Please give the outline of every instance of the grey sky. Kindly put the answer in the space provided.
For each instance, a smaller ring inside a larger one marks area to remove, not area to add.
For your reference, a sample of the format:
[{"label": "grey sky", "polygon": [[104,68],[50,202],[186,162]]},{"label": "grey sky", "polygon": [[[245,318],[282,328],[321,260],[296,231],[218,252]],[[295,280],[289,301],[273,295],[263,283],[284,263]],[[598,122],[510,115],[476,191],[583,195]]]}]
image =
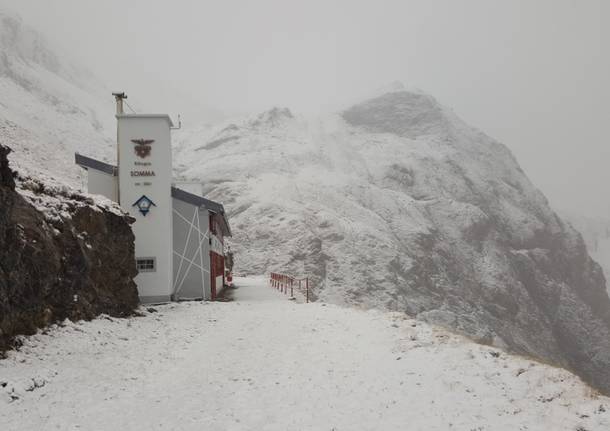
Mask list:
[{"label": "grey sky", "polygon": [[202,109],[202,119],[195,118],[196,106],[205,106],[229,113],[258,111],[274,105],[287,106],[297,112],[311,113],[335,110],[378,87],[395,80],[424,90],[455,110],[463,119],[509,145],[534,183],[544,191],[556,208],[566,208],[590,215],[610,217],[610,141],[607,130],[610,120],[610,0],[446,0],[396,1],[268,0],[244,1],[65,0],[0,0],[79,62],[84,64],[111,87],[129,92],[131,102],[144,109],[186,113],[188,123],[208,120],[208,112]]}]

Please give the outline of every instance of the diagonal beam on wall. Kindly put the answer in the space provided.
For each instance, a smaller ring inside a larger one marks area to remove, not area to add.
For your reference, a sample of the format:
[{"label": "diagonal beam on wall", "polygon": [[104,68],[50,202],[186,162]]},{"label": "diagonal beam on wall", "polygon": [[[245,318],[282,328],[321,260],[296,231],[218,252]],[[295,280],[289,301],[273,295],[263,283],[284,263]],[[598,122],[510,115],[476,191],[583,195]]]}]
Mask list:
[{"label": "diagonal beam on wall", "polygon": [[[205,272],[203,260],[203,253],[204,252],[200,251],[200,255],[201,275],[202,299],[207,299],[205,293]],[[201,242],[204,238],[205,240],[205,235],[202,235],[201,230],[201,221],[199,215],[199,210],[197,213],[197,225],[199,229],[198,230],[199,234],[201,235],[199,239],[200,239]]]},{"label": "diagonal beam on wall", "polygon": [[[175,293],[178,293],[181,289],[190,269],[194,263],[193,261],[188,259],[183,256],[181,258],[190,262],[188,267],[187,268],[180,284],[176,290],[175,289]],[[209,230],[207,230],[200,240],[195,254],[193,257],[193,259],[197,257],[197,254],[201,254],[201,247],[204,241],[206,241],[208,237]],[[208,272],[210,271],[205,271]]]},{"label": "diagonal beam on wall", "polygon": [[199,269],[200,269],[204,272],[208,272],[209,274],[209,270],[207,270],[198,263],[194,261],[194,260],[187,257],[179,254],[178,252],[174,251],[173,253],[181,259],[182,259],[188,263],[192,263],[192,265]]},{"label": "diagonal beam on wall", "polygon": [[[184,245],[184,249],[181,254],[183,256],[185,255],[187,250],[193,228],[197,229],[192,222],[190,222],[185,218],[177,211],[173,208],[173,214],[177,215],[184,221],[189,225],[189,229],[186,240]],[[176,279],[174,281],[173,288],[174,292],[177,292],[176,288],[177,282],[180,277],[181,270],[183,265],[183,259],[181,259],[177,273]],[[196,207],[193,217],[193,221],[194,221],[197,214],[198,209]]]}]

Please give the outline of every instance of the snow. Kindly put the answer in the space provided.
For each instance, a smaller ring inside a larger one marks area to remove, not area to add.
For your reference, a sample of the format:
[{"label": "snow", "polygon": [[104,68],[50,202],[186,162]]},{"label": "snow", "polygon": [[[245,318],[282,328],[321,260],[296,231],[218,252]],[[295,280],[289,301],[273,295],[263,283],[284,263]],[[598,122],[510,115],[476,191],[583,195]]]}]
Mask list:
[{"label": "snow", "polygon": [[3,138],[3,144],[11,147],[15,151],[11,156],[12,165],[25,175],[43,175],[58,179],[71,186],[81,186],[82,170],[74,164],[74,152],[79,152],[113,163],[115,154],[115,130],[114,105],[110,92],[87,70],[71,65],[53,51],[44,38],[17,17],[3,11],[0,5],[0,132]]},{"label": "snow", "polygon": [[80,193],[68,186],[62,185],[53,179],[43,175],[42,179],[29,177],[17,176],[16,181],[16,190],[31,204],[45,216],[45,220],[52,224],[59,221],[71,219],[72,215],[77,209],[87,206],[98,212],[103,211],[122,217],[129,215],[114,202],[103,196]]},{"label": "snow", "polygon": [[[207,196],[225,204],[233,230],[232,247],[239,258],[239,268],[253,274],[284,267],[295,273],[307,273],[315,277],[314,288],[321,299],[338,304],[361,304],[384,309],[429,309],[431,304],[418,303],[412,294],[408,302],[400,290],[407,282],[426,238],[450,237],[452,243],[465,243],[464,234],[491,223],[490,211],[483,212],[484,205],[498,205],[496,225],[503,225],[503,231],[528,239],[545,227],[545,220],[553,218],[543,196],[528,182],[507,148],[466,125],[432,98],[421,93],[393,92],[376,102],[364,102],[358,109],[352,108],[351,123],[339,114],[308,118],[275,108],[266,113],[221,127],[198,128],[196,133],[186,130],[178,131],[174,137],[176,174],[181,177],[202,182]],[[465,262],[487,258],[474,253],[467,255],[468,243],[455,250]],[[505,259],[484,262],[494,274],[506,270]],[[352,124],[365,118],[374,124]],[[401,271],[388,270],[392,261]],[[492,182],[497,190],[488,192]]]},{"label": "snow", "polygon": [[[244,396],[269,419],[266,429],[305,428],[393,428],[401,421],[430,429],[481,425],[513,427],[517,422],[534,429],[554,417],[564,426],[575,427],[581,413],[587,429],[604,424],[586,388],[569,374],[505,355],[490,359],[488,350],[447,334],[448,343],[436,343],[439,331],[419,323],[413,328],[394,315],[288,302],[274,291],[257,289],[261,281],[248,279],[238,292],[238,301],[226,304],[182,304],[162,307],[142,318],[67,324],[26,340],[25,348],[0,365],[0,382],[5,378],[8,390],[0,393],[0,413],[10,412],[10,425],[21,430],[19,412],[33,412],[35,403],[52,418],[47,422],[29,413],[23,427],[42,428],[64,423],[87,427],[98,404],[103,408],[97,425],[123,429],[172,428],[177,418],[192,417],[214,429],[250,429],[230,420],[232,400],[243,409],[246,402],[233,393],[243,389],[230,379],[232,369],[254,370],[260,384],[270,386],[269,397],[295,403],[295,418],[279,416],[261,386],[249,385]],[[251,274],[276,267],[314,276],[319,297],[332,303],[388,309],[433,310],[439,322],[457,317],[435,309],[431,301],[405,288],[405,277],[421,259],[421,242],[441,233],[446,244],[464,244],[462,261],[472,263],[484,286],[506,286],[507,265],[494,246],[476,255],[462,241],[462,233],[476,233],[489,223],[488,215],[472,203],[485,195],[500,194],[497,222],[525,242],[554,218],[543,197],[524,176],[510,152],[490,138],[462,123],[427,95],[394,84],[375,95],[392,99],[390,104],[376,102],[350,110],[352,115],[309,119],[278,107],[252,118],[234,119],[213,125],[187,125],[174,136],[175,173],[186,180],[203,180],[207,196],[225,203],[235,235],[233,242],[240,270]],[[61,183],[82,187],[83,173],[73,162],[74,151],[113,163],[115,152],[114,105],[108,91],[84,70],[70,66],[24,24],[0,13],[0,95],[0,134],[15,151],[9,158],[22,176],[33,175],[56,191]],[[249,363],[238,355],[257,351],[264,345],[270,361],[299,369],[290,381],[307,390],[308,402],[296,400],[283,379],[277,387],[261,362]],[[63,199],[37,194],[19,182],[20,192],[51,219],[69,216]],[[610,247],[607,236],[592,253],[609,271]],[[356,367],[364,372],[360,386],[348,372],[342,380],[328,372],[331,365],[339,370]],[[325,351],[326,343],[363,356],[361,363]],[[418,397],[416,382],[447,395]],[[503,410],[521,409],[514,422],[496,419]],[[108,201],[87,197],[87,203],[122,213]],[[488,331],[487,321],[473,319],[476,331],[469,327],[470,334]],[[110,413],[126,409],[118,400],[127,401],[134,417]],[[498,382],[483,378],[481,371],[492,373],[501,368]],[[297,336],[305,327],[316,329],[316,337]],[[543,405],[555,386],[562,397]],[[307,342],[312,350],[296,351],[295,342]],[[371,363],[381,364],[391,380],[387,381]],[[20,399],[4,405],[14,387]],[[551,338],[542,333],[539,340],[522,342],[539,345]],[[501,347],[505,342],[492,331],[492,342]],[[234,344],[244,331],[253,339]],[[369,408],[389,413],[379,420]],[[264,425],[243,415],[241,423]],[[515,364],[528,371],[515,378]],[[404,381],[410,390],[395,387],[395,381]],[[399,351],[401,361],[383,355]],[[557,411],[560,403],[570,403],[566,411]],[[266,312],[277,327],[260,317]],[[179,422],[179,429],[189,429],[190,423]],[[485,400],[474,404],[472,393]],[[508,326],[514,338],[524,337]],[[159,411],[150,409],[152,404],[165,407]],[[410,336],[425,344],[416,347]],[[328,367],[319,357],[328,354]],[[430,410],[433,400],[442,405]],[[249,328],[260,325],[261,334]],[[326,381],[317,374],[326,371]]]},{"label": "snow", "polygon": [[402,429],[455,430],[606,430],[610,425],[610,399],[597,395],[572,374],[523,358],[510,356],[400,314],[344,308],[332,305],[296,303],[268,286],[264,278],[237,278],[233,302],[171,304],[157,307],[155,312],[142,310],[144,316],[125,319],[102,318],[89,322],[66,322],[23,340],[23,347],[0,363],[0,416],[3,430],[143,430],[284,430],[288,429],[343,430],[397,430]]},{"label": "snow", "polygon": [[[279,301],[286,302],[287,297],[279,292],[277,289],[266,287],[267,278],[258,276],[260,277],[235,277],[235,283],[238,288],[234,296],[235,300],[242,302]],[[264,289],[260,287],[264,285]]]}]

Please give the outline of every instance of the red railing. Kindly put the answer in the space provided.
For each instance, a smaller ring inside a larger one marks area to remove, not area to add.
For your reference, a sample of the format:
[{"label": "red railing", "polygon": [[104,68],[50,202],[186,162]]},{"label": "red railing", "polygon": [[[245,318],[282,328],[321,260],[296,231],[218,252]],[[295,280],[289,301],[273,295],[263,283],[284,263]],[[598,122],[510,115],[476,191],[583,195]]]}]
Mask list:
[{"label": "red railing", "polygon": [[302,278],[298,278],[284,274],[274,273],[272,272],[270,275],[270,286],[276,289],[285,294],[290,293],[291,297],[294,297],[294,288],[298,289],[298,291],[303,292],[303,286],[307,304],[310,298],[309,287],[309,281],[308,277]]}]

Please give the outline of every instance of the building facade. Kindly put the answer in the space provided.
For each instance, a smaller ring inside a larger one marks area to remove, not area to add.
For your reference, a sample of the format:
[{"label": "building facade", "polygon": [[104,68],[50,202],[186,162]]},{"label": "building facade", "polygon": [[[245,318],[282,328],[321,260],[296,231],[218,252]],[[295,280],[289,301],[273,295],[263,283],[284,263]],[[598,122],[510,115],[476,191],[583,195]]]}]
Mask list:
[{"label": "building facade", "polygon": [[172,179],[171,130],[173,125],[168,115],[118,114],[118,149],[117,153],[118,167],[79,154],[75,156],[76,163],[87,170],[87,188],[89,193],[103,195],[116,202],[136,220],[133,226],[138,274],[135,280],[142,303],[156,303],[174,300],[214,300],[224,285],[224,239],[232,234],[222,205],[198,195],[173,186]]}]

